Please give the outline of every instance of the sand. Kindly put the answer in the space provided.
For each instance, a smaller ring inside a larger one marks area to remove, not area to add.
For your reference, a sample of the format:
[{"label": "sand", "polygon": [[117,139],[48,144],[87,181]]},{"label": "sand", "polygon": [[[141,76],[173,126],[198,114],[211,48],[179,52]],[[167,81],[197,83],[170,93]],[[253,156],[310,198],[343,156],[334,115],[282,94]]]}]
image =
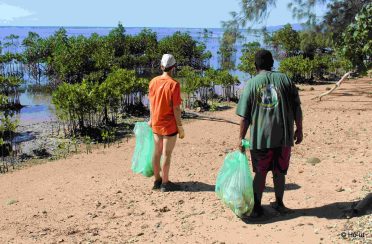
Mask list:
[{"label": "sand", "polygon": [[[285,201],[287,206],[295,210],[295,214],[280,216],[268,205],[274,198],[271,173],[267,179],[267,187],[263,200],[267,217],[260,221],[244,221],[236,217],[214,194],[215,180],[226,153],[236,146],[239,129],[238,125],[204,120],[194,120],[185,124],[186,138],[177,142],[171,166],[171,180],[182,184],[184,191],[165,193],[151,190],[153,180],[131,172],[131,158],[135,142],[134,138],[105,150],[102,146],[93,150],[92,154],[77,154],[65,159],[37,165],[9,173],[0,176],[0,243],[167,243],[342,243],[354,239],[358,242],[371,243],[372,218],[371,214],[349,220],[342,218],[343,210],[372,190],[372,79],[347,80],[340,88],[320,102],[309,99],[323,92],[333,85],[301,86],[301,97],[303,105],[305,138],[302,145],[294,147],[288,174]],[[234,108],[214,114],[235,121],[240,119],[234,115]],[[346,230],[348,234],[359,231],[359,236],[342,238],[341,233]]]}]

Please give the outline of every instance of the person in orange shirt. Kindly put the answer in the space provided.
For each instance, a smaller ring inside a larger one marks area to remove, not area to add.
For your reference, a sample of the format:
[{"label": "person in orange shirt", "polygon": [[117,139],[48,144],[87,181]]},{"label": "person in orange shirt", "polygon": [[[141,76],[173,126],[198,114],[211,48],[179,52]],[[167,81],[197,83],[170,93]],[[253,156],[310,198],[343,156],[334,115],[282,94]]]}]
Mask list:
[{"label": "person in orange shirt", "polygon": [[[173,152],[178,134],[180,139],[183,139],[185,135],[181,120],[181,110],[180,106],[182,102],[180,91],[180,83],[173,79],[173,75],[176,67],[176,59],[170,54],[164,54],[161,61],[161,67],[163,74],[154,78],[150,81],[149,88],[150,112],[150,116],[149,125],[152,129],[154,134],[155,148],[152,161],[153,165],[155,180],[153,188],[154,190],[159,189],[163,192],[174,191],[180,190],[180,186],[169,181],[169,172],[172,152]],[[162,157],[162,177],[160,175],[160,161]]]}]

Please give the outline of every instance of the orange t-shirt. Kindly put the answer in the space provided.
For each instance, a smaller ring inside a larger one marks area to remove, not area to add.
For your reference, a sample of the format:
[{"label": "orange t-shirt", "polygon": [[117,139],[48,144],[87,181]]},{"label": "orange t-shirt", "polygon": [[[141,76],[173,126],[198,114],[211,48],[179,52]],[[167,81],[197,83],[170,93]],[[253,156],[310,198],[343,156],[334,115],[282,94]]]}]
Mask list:
[{"label": "orange t-shirt", "polygon": [[151,80],[149,87],[149,95],[151,115],[152,125],[152,129],[154,133],[161,135],[170,135],[175,133],[178,131],[175,116],[173,111],[173,107],[179,106],[182,101],[180,91],[180,83],[168,76],[158,76]]}]

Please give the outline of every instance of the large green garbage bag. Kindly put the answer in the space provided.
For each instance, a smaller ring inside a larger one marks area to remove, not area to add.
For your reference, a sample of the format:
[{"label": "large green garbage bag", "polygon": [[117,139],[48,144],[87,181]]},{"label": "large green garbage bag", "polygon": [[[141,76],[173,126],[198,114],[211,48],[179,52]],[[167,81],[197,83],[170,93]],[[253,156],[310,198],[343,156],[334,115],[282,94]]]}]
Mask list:
[{"label": "large green garbage bag", "polygon": [[154,139],[152,130],[146,122],[137,122],[135,125],[134,130],[136,141],[135,150],[132,159],[132,170],[134,173],[138,173],[143,175],[147,177],[150,177],[154,175],[152,163],[152,157],[155,145],[154,144]]},{"label": "large green garbage bag", "polygon": [[[252,175],[250,169],[249,162],[246,155],[239,151],[235,151],[230,153],[225,157],[223,165],[220,170],[217,177],[215,190],[218,197],[239,217],[241,217],[245,214],[249,215],[252,212],[254,204],[253,184]],[[249,146],[249,141],[243,140],[245,142],[242,142],[245,147]]]}]

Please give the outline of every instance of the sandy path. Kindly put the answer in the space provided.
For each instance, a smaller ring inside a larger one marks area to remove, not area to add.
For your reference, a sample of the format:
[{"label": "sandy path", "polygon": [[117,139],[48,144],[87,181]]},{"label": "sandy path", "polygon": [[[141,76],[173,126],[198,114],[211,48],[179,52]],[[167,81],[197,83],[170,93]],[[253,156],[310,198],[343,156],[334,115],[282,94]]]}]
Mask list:
[{"label": "sandy path", "polygon": [[[310,101],[310,98],[325,91],[330,85],[314,86],[315,90],[310,92],[310,86],[305,86],[301,96],[303,102],[305,139],[303,144],[295,148],[287,180],[286,202],[288,207],[297,209],[296,213],[285,217],[274,217],[260,223],[244,222],[238,218],[218,200],[214,192],[215,179],[227,150],[235,146],[239,127],[231,124],[199,120],[185,125],[187,139],[178,141],[174,154],[171,175],[173,181],[180,182],[186,191],[170,193],[151,192],[152,180],[132,173],[130,169],[130,161],[134,146],[134,140],[106,149],[101,148],[88,155],[82,154],[72,156],[68,159],[35,166],[0,176],[0,243],[113,243],[146,242],[195,243],[338,243],[343,241],[340,235],[349,220],[339,219],[343,209],[371,189],[372,169],[372,80],[361,79],[357,81],[348,81],[332,95],[325,97],[323,102]],[[265,205],[274,200],[270,173],[267,182],[268,188],[263,200]],[[238,121],[233,109],[218,113],[218,116]],[[311,165],[306,160],[314,156],[322,160],[319,164]],[[371,223],[367,235],[358,241],[371,241]],[[265,207],[270,216],[275,213],[269,207]],[[372,223],[370,215],[362,217]]]}]

